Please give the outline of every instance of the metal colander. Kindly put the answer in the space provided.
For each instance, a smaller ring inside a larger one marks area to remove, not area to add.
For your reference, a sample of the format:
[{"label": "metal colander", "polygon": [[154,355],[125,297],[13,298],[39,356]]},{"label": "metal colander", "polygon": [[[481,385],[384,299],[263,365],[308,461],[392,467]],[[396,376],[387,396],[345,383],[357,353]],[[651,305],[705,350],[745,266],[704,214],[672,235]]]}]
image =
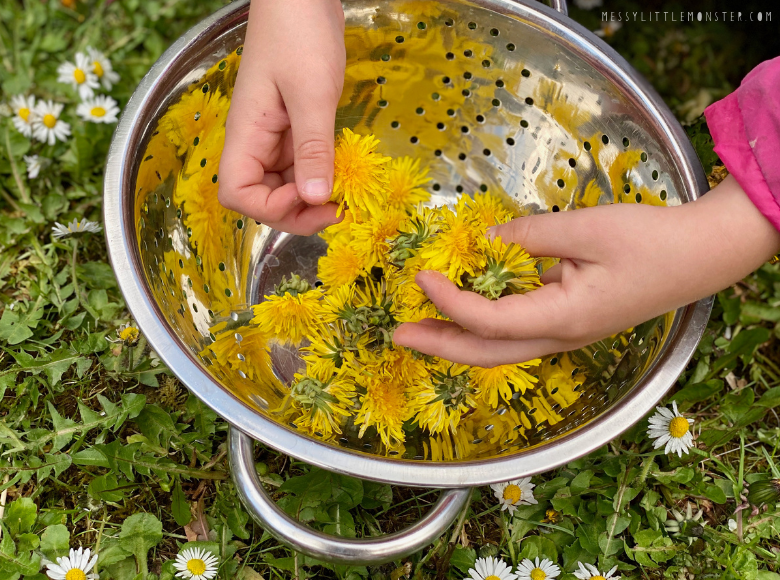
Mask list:
[{"label": "metal colander", "polygon": [[[328,442],[297,431],[275,413],[300,362],[296,349],[273,347],[273,376],[258,371],[259,352],[246,325],[254,305],[285,275],[295,272],[316,283],[317,259],[327,248],[320,238],[287,235],[222,208],[216,201],[219,158],[224,137],[224,121],[238,66],[249,4],[243,0],[225,8],[181,37],[152,68],[128,103],[112,144],[106,173],[105,214],[110,255],[129,307],[155,351],[194,393],[232,424],[231,463],[238,490],[250,511],[281,539],[316,557],[350,562],[388,560],[418,548],[446,527],[467,499],[467,488],[553,469],[604,444],[644,416],[674,382],[689,359],[705,327],[712,301],[702,301],[580,350],[547,357],[539,368],[540,385],[494,410],[477,409],[463,423],[456,436],[410,432],[403,448],[386,449],[369,431],[362,439],[350,425]],[[607,45],[564,16],[540,4],[500,0],[385,1],[345,0],[347,62],[345,83],[335,125],[378,136],[384,155],[418,157],[430,166],[432,203],[439,205],[482,190],[501,195],[519,216],[610,203],[675,205],[693,200],[707,188],[705,177],[684,132],[654,91]],[[418,525],[394,536],[363,541],[334,539],[299,526],[274,507],[253,472],[251,437],[311,464],[363,478],[399,484],[453,488]]]}]

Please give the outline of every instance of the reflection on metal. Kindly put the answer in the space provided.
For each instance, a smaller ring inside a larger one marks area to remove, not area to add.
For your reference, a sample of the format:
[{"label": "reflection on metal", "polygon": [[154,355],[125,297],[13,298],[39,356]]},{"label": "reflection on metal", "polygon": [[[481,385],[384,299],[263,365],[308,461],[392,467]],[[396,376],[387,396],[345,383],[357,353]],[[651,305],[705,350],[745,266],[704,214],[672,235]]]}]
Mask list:
[{"label": "reflection on metal", "polygon": [[[703,301],[576,352],[548,357],[538,371],[546,383],[494,412],[476,410],[455,437],[409,435],[404,452],[390,457],[377,441],[350,430],[331,442],[318,441],[276,421],[272,413],[285,394],[281,379],[289,379],[298,362],[294,351],[278,349],[273,353],[275,377],[256,363],[263,355],[252,350],[252,336],[239,329],[247,320],[249,307],[291,270],[313,278],[323,241],[281,234],[220,207],[214,196],[226,114],[245,30],[247,2],[229,6],[183,36],[154,66],[128,104],[111,148],[106,178],[106,221],[110,254],[128,304],[151,345],[189,388],[236,427],[269,445],[315,465],[370,479],[416,485],[457,487],[501,481],[550,469],[606,443],[645,415],[674,382],[697,345],[709,313],[710,301]],[[702,170],[679,125],[651,88],[611,49],[588,32],[541,4],[495,0],[345,2],[347,58],[346,80],[336,125],[378,135],[385,155],[418,157],[429,163],[434,204],[483,190],[499,193],[523,215],[610,203],[678,204],[695,199],[707,186]],[[194,95],[202,100],[191,109],[193,125],[176,133],[170,119],[186,119],[180,104]]]}]

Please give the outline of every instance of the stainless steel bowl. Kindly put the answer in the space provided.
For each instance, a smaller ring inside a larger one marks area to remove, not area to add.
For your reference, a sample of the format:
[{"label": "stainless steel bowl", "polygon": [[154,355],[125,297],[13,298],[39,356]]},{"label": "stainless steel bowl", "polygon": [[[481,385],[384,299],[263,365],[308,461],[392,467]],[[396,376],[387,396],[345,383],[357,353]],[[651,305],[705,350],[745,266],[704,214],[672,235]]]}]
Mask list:
[{"label": "stainless steel bowl", "polygon": [[[185,34],[154,65],[127,104],[111,145],[105,179],[105,220],[110,257],[130,310],[156,353],[193,392],[231,424],[231,468],[240,494],[249,511],[280,539],[315,557],[352,563],[393,559],[420,548],[446,528],[469,498],[468,488],[548,471],[604,445],[647,414],[678,377],[692,355],[707,323],[712,300],[704,300],[577,352],[547,358],[546,365],[567,365],[572,396],[564,402],[548,386],[493,413],[480,413],[454,437],[413,436],[398,455],[347,428],[341,438],[323,442],[279,421],[273,410],[297,361],[296,352],[275,352],[276,380],[257,380],[241,351],[249,347],[235,330],[246,318],[246,313],[281,276],[296,271],[312,279],[324,244],[318,239],[286,235],[227,211],[204,231],[195,209],[197,201],[181,180],[217,178],[220,145],[165,144],[165,124],[184,95],[230,95],[246,24],[248,1],[232,3]],[[652,88],[608,45],[561,13],[535,2],[503,0],[380,1],[344,0],[348,64],[336,125],[379,136],[385,154],[419,157],[429,162],[434,203],[444,203],[481,189],[501,193],[522,215],[616,202],[674,205],[694,200],[708,185],[686,134]],[[393,536],[363,540],[335,539],[300,526],[275,507],[255,475],[252,458],[252,438],[308,463],[361,478],[404,485],[447,488],[436,507],[414,527]],[[228,365],[212,351],[216,333],[230,333],[234,357]],[[190,171],[196,145],[204,152],[200,167]],[[224,109],[214,109],[212,126],[224,125]],[[572,383],[570,370],[577,368],[583,378]]]}]

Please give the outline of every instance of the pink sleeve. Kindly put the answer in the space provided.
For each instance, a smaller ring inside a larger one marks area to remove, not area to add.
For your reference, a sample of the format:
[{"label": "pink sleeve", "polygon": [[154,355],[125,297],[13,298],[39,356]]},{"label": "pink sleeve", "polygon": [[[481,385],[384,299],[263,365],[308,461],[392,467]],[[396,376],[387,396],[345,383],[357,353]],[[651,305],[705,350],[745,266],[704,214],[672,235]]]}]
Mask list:
[{"label": "pink sleeve", "polygon": [[704,112],[711,134],[716,145],[714,149],[730,172],[764,216],[780,231],[780,57],[761,63],[747,75],[737,90],[721,100],[709,106]]}]

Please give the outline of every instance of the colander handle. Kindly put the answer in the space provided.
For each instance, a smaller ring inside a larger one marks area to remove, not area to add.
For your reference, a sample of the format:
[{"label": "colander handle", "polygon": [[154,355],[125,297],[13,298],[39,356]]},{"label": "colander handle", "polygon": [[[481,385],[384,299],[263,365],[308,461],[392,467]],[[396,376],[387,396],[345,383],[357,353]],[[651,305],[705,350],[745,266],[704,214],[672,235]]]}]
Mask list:
[{"label": "colander handle", "polygon": [[361,539],[353,539],[331,536],[309,528],[294,520],[276,505],[258,478],[254,464],[252,439],[241,431],[231,426],[230,433],[229,451],[231,472],[239,497],[254,519],[277,539],[299,552],[324,561],[357,565],[382,563],[398,559],[424,548],[447,529],[466,505],[470,496],[470,489],[451,489],[443,491],[438,501],[420,521],[403,530],[380,537]]},{"label": "colander handle", "polygon": [[549,3],[552,8],[564,15],[568,15],[568,9],[566,0],[549,0]]}]

